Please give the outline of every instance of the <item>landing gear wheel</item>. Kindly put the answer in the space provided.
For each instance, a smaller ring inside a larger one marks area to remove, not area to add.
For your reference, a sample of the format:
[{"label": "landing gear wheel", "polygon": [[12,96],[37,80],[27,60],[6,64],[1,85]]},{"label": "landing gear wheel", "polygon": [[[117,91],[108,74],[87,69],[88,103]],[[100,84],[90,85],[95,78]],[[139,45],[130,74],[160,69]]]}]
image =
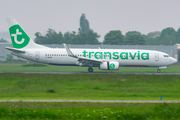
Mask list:
[{"label": "landing gear wheel", "polygon": [[160,73],[162,71],[159,69],[158,68],[157,73]]},{"label": "landing gear wheel", "polygon": [[89,67],[88,70],[88,72],[93,72],[93,68],[91,67]]}]

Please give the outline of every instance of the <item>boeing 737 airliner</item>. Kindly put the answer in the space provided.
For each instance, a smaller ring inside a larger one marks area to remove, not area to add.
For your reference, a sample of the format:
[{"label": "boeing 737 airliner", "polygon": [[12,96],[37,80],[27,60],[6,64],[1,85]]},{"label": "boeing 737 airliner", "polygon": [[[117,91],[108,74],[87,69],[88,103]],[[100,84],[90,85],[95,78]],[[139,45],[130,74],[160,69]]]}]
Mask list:
[{"label": "boeing 737 airliner", "polygon": [[148,50],[130,49],[69,49],[67,45],[65,43],[64,46],[66,48],[51,48],[47,47],[37,44],[31,39],[17,22],[14,18],[10,17],[7,17],[7,21],[9,26],[9,30],[13,46],[13,48],[7,47],[5,48],[9,50],[10,50],[13,55],[29,60],[47,64],[54,65],[72,66],[76,66],[89,67],[88,70],[89,72],[93,72],[93,67],[99,67],[100,70],[118,70],[120,66],[121,67],[156,67],[158,68],[157,72],[160,72],[160,69],[177,62],[177,60],[171,57],[167,54],[159,51]]}]

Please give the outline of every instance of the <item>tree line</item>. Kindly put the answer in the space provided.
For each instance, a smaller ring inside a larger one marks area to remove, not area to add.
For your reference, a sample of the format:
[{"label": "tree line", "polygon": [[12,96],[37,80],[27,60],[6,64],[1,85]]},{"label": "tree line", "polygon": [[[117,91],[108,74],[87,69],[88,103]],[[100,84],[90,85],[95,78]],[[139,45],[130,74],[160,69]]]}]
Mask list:
[{"label": "tree line", "polygon": [[60,44],[64,43],[69,44],[100,44],[119,45],[173,45],[177,43],[180,43],[180,27],[176,32],[173,27],[169,27],[164,29],[160,32],[160,31],[151,32],[146,35],[139,33],[141,32],[135,31],[130,31],[128,32],[124,35],[121,34],[123,33],[119,30],[115,30],[108,32],[104,37],[104,41],[99,43],[98,38],[101,36],[92,30],[89,30],[85,32],[80,32],[76,33],[75,31],[71,32],[67,32],[63,34],[61,32],[57,33],[52,29],[48,29],[47,34],[43,36],[40,32],[36,32],[35,34],[36,38],[35,37],[35,42],[39,44]]},{"label": "tree line", "polygon": [[104,39],[103,44],[107,44],[130,45],[173,45],[177,43],[180,43],[180,28],[176,31],[174,28],[170,27],[163,29],[160,33],[160,31],[151,32],[146,35],[139,33],[141,32],[135,31],[130,31],[123,35],[122,34],[120,30],[117,30],[111,31],[105,35]]},{"label": "tree line", "polygon": [[[161,31],[159,31],[151,32],[146,35],[143,34],[138,31],[131,31],[127,32],[124,36],[120,30],[113,30],[108,32],[104,37],[104,38],[103,42],[99,42],[98,39],[100,36],[90,28],[89,22],[86,18],[85,14],[82,14],[80,18],[80,28],[78,28],[78,32],[73,31],[71,32],[65,32],[64,34],[60,32],[57,33],[57,32],[52,29],[49,28],[46,34],[44,35],[43,36],[40,32],[36,32],[35,35],[35,39],[34,41],[39,44],[60,44],[64,43],[69,44],[100,44],[119,45],[173,45],[177,43],[180,43],[180,28],[176,31],[174,28],[170,27],[166,28]],[[0,42],[7,42],[6,40],[2,39],[1,38]]]},{"label": "tree line", "polygon": [[159,31],[151,32],[146,35],[142,34],[138,31],[130,31],[128,32],[124,35],[121,34],[123,33],[119,30],[117,30],[109,31],[104,37],[104,38],[103,42],[99,42],[98,39],[101,36],[99,35],[91,29],[90,30],[89,22],[86,18],[85,14],[82,14],[80,18],[80,29],[79,27],[77,34],[75,31],[71,32],[67,32],[63,34],[61,32],[57,33],[52,29],[48,29],[47,34],[43,36],[40,32],[35,33],[36,39],[35,37],[35,42],[39,44],[60,44],[64,43],[69,44],[101,44],[120,45],[172,45],[178,43],[180,43],[180,27],[176,32],[174,28],[170,27],[166,28],[161,31]]}]

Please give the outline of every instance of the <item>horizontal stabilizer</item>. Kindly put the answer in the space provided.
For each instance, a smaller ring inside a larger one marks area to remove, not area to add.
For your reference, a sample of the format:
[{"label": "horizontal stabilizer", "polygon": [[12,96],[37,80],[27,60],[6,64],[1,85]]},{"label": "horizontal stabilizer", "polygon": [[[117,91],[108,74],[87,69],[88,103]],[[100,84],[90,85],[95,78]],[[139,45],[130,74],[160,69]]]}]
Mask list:
[{"label": "horizontal stabilizer", "polygon": [[23,50],[13,48],[7,47],[5,48],[11,51],[21,53],[25,53],[25,51]]}]

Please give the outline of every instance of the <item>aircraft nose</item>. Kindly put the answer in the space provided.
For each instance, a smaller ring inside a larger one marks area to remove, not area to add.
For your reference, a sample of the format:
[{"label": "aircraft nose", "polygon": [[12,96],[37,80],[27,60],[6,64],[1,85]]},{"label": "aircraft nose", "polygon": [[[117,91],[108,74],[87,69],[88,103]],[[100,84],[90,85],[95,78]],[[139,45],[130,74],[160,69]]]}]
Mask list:
[{"label": "aircraft nose", "polygon": [[176,59],[171,57],[171,60],[172,64],[176,63],[178,61]]}]

